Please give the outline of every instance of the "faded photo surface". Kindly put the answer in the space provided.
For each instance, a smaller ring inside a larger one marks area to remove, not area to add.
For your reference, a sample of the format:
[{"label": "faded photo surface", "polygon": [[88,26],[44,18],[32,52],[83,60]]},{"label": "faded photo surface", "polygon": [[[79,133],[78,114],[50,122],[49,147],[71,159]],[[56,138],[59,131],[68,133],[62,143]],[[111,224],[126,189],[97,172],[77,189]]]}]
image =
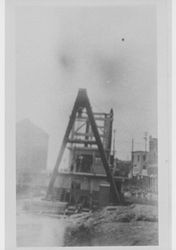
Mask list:
[{"label": "faded photo surface", "polygon": [[147,5],[81,6],[19,5],[15,8],[15,22],[16,100],[16,215],[16,243],[18,247],[79,246],[147,246],[158,245],[158,150],[157,127],[157,45],[156,6],[151,4]]}]

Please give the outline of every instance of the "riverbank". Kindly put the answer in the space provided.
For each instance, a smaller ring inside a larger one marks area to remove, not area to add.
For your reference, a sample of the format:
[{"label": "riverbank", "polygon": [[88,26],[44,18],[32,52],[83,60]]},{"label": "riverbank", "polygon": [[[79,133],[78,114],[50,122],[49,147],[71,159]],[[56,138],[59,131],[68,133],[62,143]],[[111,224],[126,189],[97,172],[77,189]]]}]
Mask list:
[{"label": "riverbank", "polygon": [[65,234],[64,245],[67,246],[128,246],[136,245],[140,246],[147,245],[158,245],[158,212],[156,206],[142,205],[133,205],[125,207],[121,206],[113,207],[107,207],[101,210],[97,211],[93,213],[85,214],[78,216],[74,215],[69,218],[71,222],[67,228]]},{"label": "riverbank", "polygon": [[26,204],[26,200],[17,200],[17,242],[18,246],[39,246],[43,247],[54,246],[111,246],[154,245],[158,245],[158,211],[157,206],[135,204],[128,206],[109,206],[99,210],[75,214],[69,216],[56,214],[47,212],[42,213],[41,206],[39,212],[31,206],[28,210],[22,205]]}]

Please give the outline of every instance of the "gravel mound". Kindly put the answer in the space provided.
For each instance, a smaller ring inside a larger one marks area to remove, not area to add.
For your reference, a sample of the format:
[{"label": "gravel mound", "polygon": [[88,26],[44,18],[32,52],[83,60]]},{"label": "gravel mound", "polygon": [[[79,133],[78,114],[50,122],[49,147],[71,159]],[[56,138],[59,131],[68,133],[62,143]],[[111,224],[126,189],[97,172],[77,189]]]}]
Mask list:
[{"label": "gravel mound", "polygon": [[[74,245],[78,246],[103,245],[150,245],[151,243],[155,245],[157,244],[157,231],[158,211],[156,206],[144,205],[132,205],[128,206],[109,206],[97,211],[93,212],[86,213],[80,214],[76,214],[69,217],[69,226],[66,231],[65,240],[65,245],[74,246]],[[139,236],[143,231],[143,236]],[[137,232],[140,231],[140,234]],[[136,232],[136,235],[133,233]]]}]

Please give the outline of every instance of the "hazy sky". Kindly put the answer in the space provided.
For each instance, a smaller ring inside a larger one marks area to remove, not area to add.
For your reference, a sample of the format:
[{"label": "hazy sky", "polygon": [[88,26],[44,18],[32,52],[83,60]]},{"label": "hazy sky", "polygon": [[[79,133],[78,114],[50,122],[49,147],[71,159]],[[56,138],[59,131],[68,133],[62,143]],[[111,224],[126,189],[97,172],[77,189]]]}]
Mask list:
[{"label": "hazy sky", "polygon": [[114,110],[114,127],[116,131],[116,142],[117,156],[122,159],[130,158],[131,140],[133,136],[135,143],[135,149],[144,149],[144,132],[146,131],[153,136],[157,136],[157,103],[156,38],[156,9],[151,5],[146,6],[102,7],[60,7],[36,6],[17,7],[16,16],[16,53],[17,121],[28,118],[38,126],[44,129],[50,135],[48,165],[51,169],[55,161],[64,132],[79,88],[87,88],[90,101],[94,110],[108,112],[112,106]]}]

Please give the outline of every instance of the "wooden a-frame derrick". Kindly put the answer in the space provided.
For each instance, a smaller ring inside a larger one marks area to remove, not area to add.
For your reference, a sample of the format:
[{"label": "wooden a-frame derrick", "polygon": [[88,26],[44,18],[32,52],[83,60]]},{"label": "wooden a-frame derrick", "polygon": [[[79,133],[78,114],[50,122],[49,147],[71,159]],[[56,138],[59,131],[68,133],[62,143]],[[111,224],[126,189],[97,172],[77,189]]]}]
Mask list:
[{"label": "wooden a-frame derrick", "polygon": [[46,199],[50,199],[49,198],[53,191],[54,183],[58,174],[58,169],[61,162],[64,151],[67,143],[71,142],[72,143],[84,143],[80,141],[82,140],[70,140],[69,138],[70,132],[75,121],[77,112],[84,108],[86,109],[88,117],[95,140],[91,141],[87,141],[87,143],[93,144],[97,144],[98,148],[103,165],[107,176],[107,180],[109,181],[111,185],[111,189],[113,192],[116,198],[116,202],[118,203],[122,203],[122,199],[120,191],[118,189],[111,173],[104,149],[95,120],[87,94],[86,89],[79,89],[79,90],[70,118],[61,146],[56,162],[51,178],[49,184],[47,191]]}]

